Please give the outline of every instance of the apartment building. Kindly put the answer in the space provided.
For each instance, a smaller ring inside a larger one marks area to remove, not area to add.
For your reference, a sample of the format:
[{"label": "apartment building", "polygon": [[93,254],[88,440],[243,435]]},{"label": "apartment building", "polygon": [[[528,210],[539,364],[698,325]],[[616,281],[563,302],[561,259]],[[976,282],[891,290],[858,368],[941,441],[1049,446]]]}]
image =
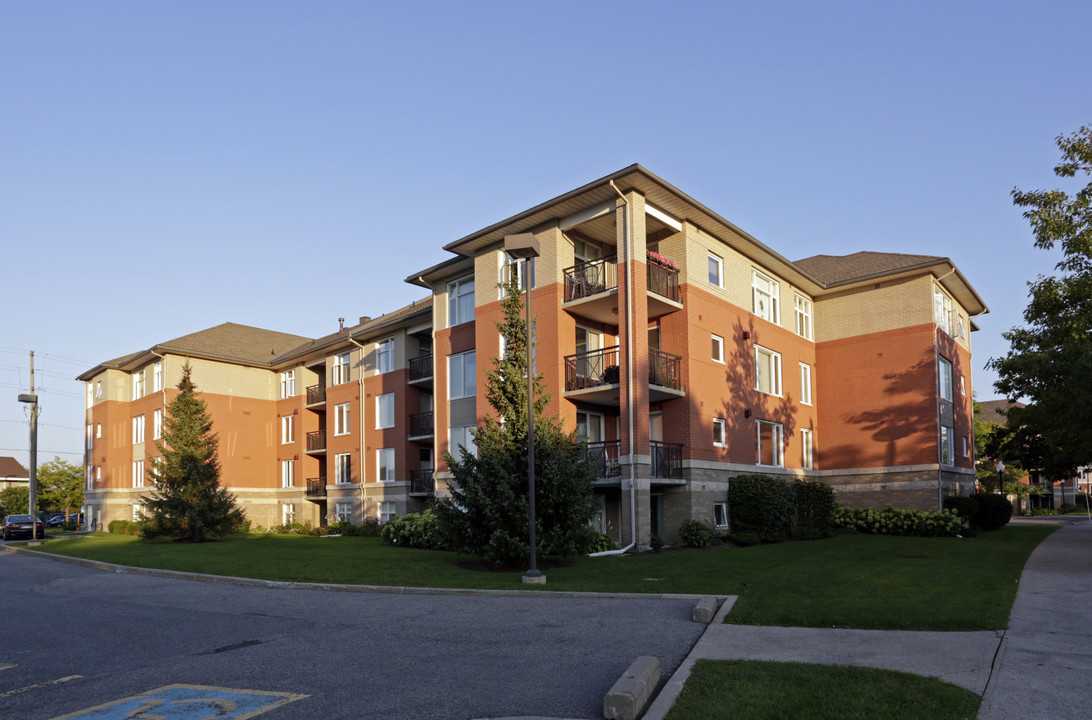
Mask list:
[{"label": "apartment building", "polygon": [[[445,245],[449,258],[406,278],[429,293],[425,300],[316,340],[227,324],[106,363],[80,376],[88,385],[88,504],[93,518],[130,517],[140,493],[134,478],[148,448],[137,442],[137,418],[164,408],[171,391],[152,407],[134,376],[160,363],[168,389],[189,357],[220,434],[225,480],[257,524],[394,516],[420,509],[434,492],[445,493],[450,476],[441,459],[443,451],[473,444],[471,431],[490,410],[480,390],[490,361],[504,352],[495,323],[501,317],[502,282],[513,274],[532,291],[537,367],[551,396],[548,410],[585,438],[599,465],[597,526],[622,545],[647,546],[653,534],[668,539],[687,517],[726,525],[728,479],[749,472],[820,479],[832,485],[843,504],[938,508],[945,494],[969,493],[974,485],[970,360],[973,318],[988,309],[961,272],[945,257],[870,252],[789,260],[636,164]],[[504,253],[505,236],[530,232],[538,239],[542,253],[527,266]]]}]

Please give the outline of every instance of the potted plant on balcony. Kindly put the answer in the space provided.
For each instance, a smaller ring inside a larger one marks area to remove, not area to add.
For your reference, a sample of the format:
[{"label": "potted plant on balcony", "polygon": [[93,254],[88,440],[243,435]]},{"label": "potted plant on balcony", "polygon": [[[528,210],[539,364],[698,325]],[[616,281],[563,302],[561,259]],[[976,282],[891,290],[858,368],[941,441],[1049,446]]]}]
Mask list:
[{"label": "potted plant on balcony", "polygon": [[652,251],[648,251],[647,256],[648,262],[665,268],[672,271],[677,271],[678,267],[675,262],[657,252]]},{"label": "potted plant on balcony", "polygon": [[609,365],[604,368],[603,375],[603,381],[607,384],[618,384],[620,379],[619,365]]}]

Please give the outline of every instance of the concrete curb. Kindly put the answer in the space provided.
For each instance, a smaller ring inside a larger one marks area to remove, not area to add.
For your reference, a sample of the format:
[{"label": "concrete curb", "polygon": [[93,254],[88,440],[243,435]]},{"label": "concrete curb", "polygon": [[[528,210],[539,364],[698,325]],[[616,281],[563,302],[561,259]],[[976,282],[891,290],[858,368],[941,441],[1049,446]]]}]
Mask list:
[{"label": "concrete curb", "polygon": [[652,694],[659,682],[661,670],[658,658],[650,656],[639,656],[615,683],[604,698],[603,713],[606,720],[636,720]]}]

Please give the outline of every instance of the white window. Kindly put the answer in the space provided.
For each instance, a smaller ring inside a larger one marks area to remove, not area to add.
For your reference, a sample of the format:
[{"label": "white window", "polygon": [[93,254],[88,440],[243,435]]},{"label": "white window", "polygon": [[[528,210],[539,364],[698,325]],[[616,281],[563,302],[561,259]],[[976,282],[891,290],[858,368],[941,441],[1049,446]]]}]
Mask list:
[{"label": "white window", "polygon": [[727,529],[728,523],[727,503],[723,502],[714,503],[714,524],[717,530]]},{"label": "white window", "polygon": [[726,440],[726,420],[719,418],[713,419],[713,445],[719,447],[725,447],[727,443]]},{"label": "white window", "polygon": [[395,424],[395,398],[394,393],[386,393],[376,397],[376,429],[392,428]]},{"label": "white window", "polygon": [[295,388],[295,370],[289,370],[287,371],[283,371],[280,375],[281,399],[294,397],[296,393]]},{"label": "white window", "polygon": [[449,283],[447,287],[448,297],[448,326],[450,327],[470,321],[474,319],[474,281],[472,276]]},{"label": "white window", "polygon": [[395,480],[395,448],[382,448],[377,451],[378,471],[378,479],[382,482],[389,482]]},{"label": "white window", "polygon": [[143,460],[136,460],[132,462],[132,488],[143,488],[145,485],[144,462]]},{"label": "white window", "polygon": [[295,522],[294,504],[282,504],[282,525],[288,525]]},{"label": "white window", "polygon": [[153,391],[163,391],[163,364],[161,360],[153,365]]},{"label": "white window", "polygon": [[135,523],[141,521],[143,513],[142,511],[143,509],[141,504],[135,503],[132,507],[132,519]]},{"label": "white window", "polygon": [[966,387],[965,376],[960,375],[959,380],[960,394],[965,397],[967,393],[966,392]]},{"label": "white window", "polygon": [[754,269],[753,274],[753,310],[754,314],[775,324],[779,324],[779,282]]},{"label": "white window", "polygon": [[335,522],[352,522],[352,502],[337,502],[335,505]]},{"label": "white window", "polygon": [[966,338],[965,323],[965,318],[961,315],[957,314],[957,336],[960,338]]},{"label": "white window", "polygon": [[795,326],[795,330],[797,334],[807,339],[812,339],[812,302],[797,293],[794,298]]},{"label": "white window", "polygon": [[378,503],[379,517],[380,523],[386,523],[392,521],[397,517],[396,512],[396,504],[392,501],[382,501]]},{"label": "white window", "polygon": [[757,439],[757,464],[769,466],[783,466],[783,424],[760,420],[756,423]]},{"label": "white window", "polygon": [[132,428],[133,444],[143,443],[145,439],[145,417],[141,415],[132,418]]},{"label": "white window", "polygon": [[949,335],[953,335],[953,308],[951,298],[941,290],[939,286],[934,286],[934,305],[935,321],[938,327]]},{"label": "white window", "polygon": [[[501,254],[504,261],[504,265],[501,278],[502,285],[501,292],[501,297],[504,296],[505,289],[510,281],[514,278],[516,280],[521,291],[527,290],[527,283],[524,273],[525,263],[521,260],[510,255],[505,252]],[[534,286],[533,280],[534,272],[534,259],[530,258],[530,263],[532,279],[532,289]]]},{"label": "white window", "polygon": [[755,389],[761,392],[777,396],[781,396],[781,354],[755,345],[756,381]]},{"label": "white window", "polygon": [[799,363],[800,373],[800,403],[807,405],[813,405],[812,394],[812,377],[810,365],[803,363]]},{"label": "white window", "polygon": [[95,437],[97,438],[101,438],[102,436],[102,424],[101,423],[97,424],[96,423]]},{"label": "white window", "polygon": [[294,442],[294,416],[292,415],[281,416],[281,444],[289,444]]},{"label": "white window", "polygon": [[351,354],[347,352],[336,356],[335,355],[332,366],[332,385],[337,385],[349,382],[350,378],[350,372]]},{"label": "white window", "polygon": [[144,371],[143,369],[133,374],[132,378],[133,384],[133,400],[139,399],[144,396]]},{"label": "white window", "polygon": [[720,363],[724,363],[724,342],[723,338],[714,334],[711,337],[711,357],[713,361]]},{"label": "white window", "polygon": [[163,409],[156,409],[153,413],[153,439],[157,440],[162,438],[163,426]]},{"label": "white window", "polygon": [[93,427],[91,423],[88,423],[86,427],[86,450],[93,450],[94,432]]},{"label": "white window", "polygon": [[802,453],[802,462],[801,467],[804,469],[813,469],[813,431],[810,429],[801,429]]},{"label": "white window", "polygon": [[335,406],[334,423],[334,435],[343,435],[348,434],[351,430],[350,414],[351,408],[351,403],[342,403]]},{"label": "white window", "polygon": [[94,389],[92,383],[88,382],[86,386],[87,391],[86,396],[86,407],[91,408],[94,403]]},{"label": "white window", "polygon": [[448,395],[449,399],[456,399],[464,397],[473,397],[476,393],[476,359],[475,350],[465,353],[450,355],[448,359],[448,378],[449,390]]},{"label": "white window", "polygon": [[962,436],[962,441],[963,457],[968,458],[970,457],[969,439],[967,435]]},{"label": "white window", "polygon": [[954,428],[942,425],[940,437],[940,460],[941,464],[950,465],[954,464]]},{"label": "white window", "polygon": [[102,474],[101,470],[101,466],[95,466],[95,482],[100,484]]},{"label": "white window", "polygon": [[943,357],[939,357],[939,365],[938,390],[941,398],[950,402],[953,400],[953,378],[952,365],[950,361]]},{"label": "white window", "polygon": [[381,374],[391,372],[394,367],[394,341],[391,337],[377,343],[376,358],[376,362],[377,372]]},{"label": "white window", "polygon": [[351,457],[349,453],[341,453],[335,455],[334,472],[336,484],[341,485],[349,484],[352,482],[351,467]]},{"label": "white window", "polygon": [[103,394],[103,385],[102,381],[96,381],[95,386],[95,399],[101,399]]},{"label": "white window", "polygon": [[282,488],[290,488],[294,486],[294,470],[295,460],[282,460],[281,465],[281,472]]},{"label": "white window", "polygon": [[709,283],[718,287],[723,287],[723,262],[720,257],[712,253],[708,253],[708,279]]},{"label": "white window", "polygon": [[476,455],[476,443],[472,432],[477,428],[474,426],[467,426],[463,427],[453,427],[449,429],[449,452],[458,460],[460,456],[459,447],[465,448],[468,453],[472,455]]}]

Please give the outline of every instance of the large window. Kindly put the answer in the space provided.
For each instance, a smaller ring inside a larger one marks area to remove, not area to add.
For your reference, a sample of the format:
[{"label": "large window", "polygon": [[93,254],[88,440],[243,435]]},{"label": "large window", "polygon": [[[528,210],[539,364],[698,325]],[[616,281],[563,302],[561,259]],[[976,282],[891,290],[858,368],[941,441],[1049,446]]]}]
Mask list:
[{"label": "large window", "polygon": [[449,399],[456,399],[466,397],[473,397],[476,393],[476,359],[475,350],[464,353],[452,355],[448,357],[448,376],[449,390],[448,395]]},{"label": "large window", "polygon": [[153,439],[157,440],[162,438],[163,426],[163,409],[155,409],[153,413]]},{"label": "large window", "polygon": [[708,277],[709,283],[718,287],[723,287],[723,262],[720,257],[712,253],[708,253]]},{"label": "large window", "polygon": [[145,484],[144,460],[136,460],[132,462],[132,487],[137,488],[143,488]]},{"label": "large window", "polygon": [[714,524],[717,530],[728,529],[728,522],[727,503],[723,502],[714,503]]},{"label": "large window", "polygon": [[132,440],[133,444],[139,444],[145,442],[145,416],[141,415],[132,418]]},{"label": "large window", "polygon": [[724,342],[723,338],[714,334],[711,337],[711,359],[716,362],[720,363],[724,363]]},{"label": "large window", "polygon": [[942,426],[940,436],[940,462],[946,465],[950,465],[954,464],[954,430],[951,426]]},{"label": "large window", "polygon": [[781,396],[781,358],[780,354],[759,346],[755,346],[756,380],[755,389],[764,393]]},{"label": "large window", "polygon": [[164,387],[163,370],[163,364],[161,360],[153,365],[153,390],[157,392],[162,391]]},{"label": "large window", "polygon": [[797,293],[794,298],[795,330],[797,334],[807,339],[812,339],[812,302]]},{"label": "large window", "polygon": [[934,307],[935,321],[939,328],[949,335],[953,335],[953,306],[951,298],[941,290],[939,286],[934,286]]},{"label": "large window", "polygon": [[757,445],[757,464],[769,466],[783,466],[783,427],[780,423],[776,423],[758,419],[756,423]]},{"label": "large window", "polygon": [[335,406],[334,423],[334,435],[343,435],[348,434],[351,430],[351,403],[342,403]]},{"label": "large window", "polygon": [[474,281],[472,276],[449,283],[447,287],[448,297],[448,327],[474,320]]},{"label": "large window", "polygon": [[396,504],[392,501],[382,501],[378,503],[379,518],[380,523],[386,523],[392,521],[397,517],[396,512]]},{"label": "large window", "polygon": [[471,431],[475,431],[475,426],[466,426],[464,427],[453,427],[449,429],[449,452],[458,459],[460,457],[459,448],[465,448],[468,453],[472,455],[476,454],[476,443]]},{"label": "large window", "polygon": [[953,378],[952,363],[944,357],[939,357],[938,389],[941,399],[951,402],[953,399]]},{"label": "large window", "polygon": [[352,522],[352,502],[337,502],[335,505],[335,522]]},{"label": "large window", "polygon": [[775,324],[779,324],[779,282],[756,270],[753,273],[753,310],[754,314]]},{"label": "large window", "polygon": [[282,524],[287,525],[295,522],[294,504],[282,504]]},{"label": "large window", "polygon": [[144,396],[144,370],[142,369],[132,375],[133,387],[132,399],[134,400],[139,399]]},{"label": "large window", "polygon": [[802,452],[801,467],[804,469],[813,469],[813,431],[810,429],[801,429]]},{"label": "large window", "polygon": [[351,353],[347,352],[335,356],[332,365],[332,376],[331,385],[339,385],[350,381]]},{"label": "large window", "polygon": [[799,363],[800,373],[800,403],[807,405],[813,405],[812,392],[812,373],[811,366],[804,363]]},{"label": "large window", "polygon": [[[506,252],[501,255],[504,259],[504,265],[501,278],[502,284],[501,292],[502,298],[508,284],[514,277],[521,291],[527,290],[527,280],[524,276],[525,263],[520,259],[513,257]],[[534,257],[529,260],[531,271],[532,281],[531,285],[534,289]]]},{"label": "large window", "polygon": [[377,372],[382,374],[392,371],[394,366],[394,340],[391,338],[377,342],[376,359]]},{"label": "large window", "polygon": [[281,444],[288,444],[294,442],[294,415],[281,416]]},{"label": "large window", "polygon": [[295,396],[295,370],[289,370],[281,372],[280,376],[281,398],[290,398]]},{"label": "large window", "polygon": [[395,448],[382,448],[377,451],[378,473],[378,479],[382,482],[390,482],[396,480],[395,455]]},{"label": "large window", "polygon": [[334,460],[334,473],[335,483],[339,485],[349,484],[352,482],[351,465],[351,457],[349,453],[340,453],[335,455]]},{"label": "large window", "polygon": [[294,470],[295,460],[282,460],[281,465],[281,472],[282,488],[290,488],[294,486]]},{"label": "large window", "polygon": [[377,429],[393,428],[395,424],[395,398],[394,393],[386,393],[376,397],[376,415],[377,421],[376,425]]},{"label": "large window", "polygon": [[719,418],[713,419],[713,445],[719,447],[723,447],[727,445],[726,436],[726,420]]}]

